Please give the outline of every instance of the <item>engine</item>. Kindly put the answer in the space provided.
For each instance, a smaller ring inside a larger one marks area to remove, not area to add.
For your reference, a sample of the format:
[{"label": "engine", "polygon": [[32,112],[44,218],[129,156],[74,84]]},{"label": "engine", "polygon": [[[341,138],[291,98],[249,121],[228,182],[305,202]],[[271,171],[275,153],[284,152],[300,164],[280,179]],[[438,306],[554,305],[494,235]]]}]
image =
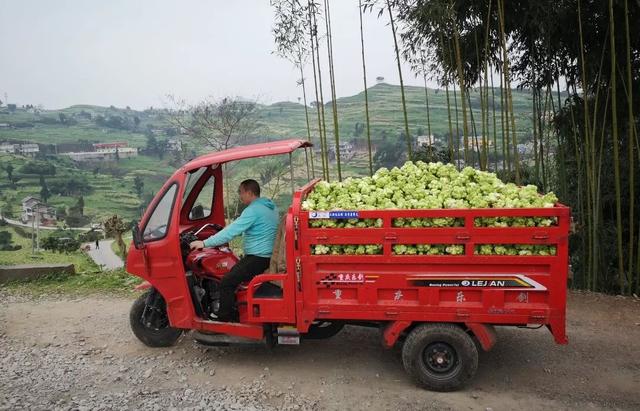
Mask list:
[{"label": "engine", "polygon": [[190,251],[190,243],[197,240],[203,240],[218,231],[223,227],[208,225],[197,231],[187,231],[181,234],[180,239],[181,250],[193,303],[199,315],[204,318],[209,318],[217,310],[219,303],[219,289],[220,281],[225,274],[237,263],[238,259],[228,247],[224,246]]},{"label": "engine", "polygon": [[214,231],[208,230],[206,233],[204,229],[210,226],[206,226],[197,231],[188,231],[181,234],[180,239],[181,248],[185,269],[199,276],[220,278],[231,269],[238,259],[227,246],[223,246],[212,248],[207,248],[200,250],[190,250],[190,243],[194,241],[206,238],[223,228],[219,226],[213,226]]},{"label": "engine", "polygon": [[189,253],[186,259],[186,268],[195,274],[200,276],[220,278],[229,271],[238,260],[228,247],[222,247],[220,248],[206,248],[202,250],[195,250]]}]

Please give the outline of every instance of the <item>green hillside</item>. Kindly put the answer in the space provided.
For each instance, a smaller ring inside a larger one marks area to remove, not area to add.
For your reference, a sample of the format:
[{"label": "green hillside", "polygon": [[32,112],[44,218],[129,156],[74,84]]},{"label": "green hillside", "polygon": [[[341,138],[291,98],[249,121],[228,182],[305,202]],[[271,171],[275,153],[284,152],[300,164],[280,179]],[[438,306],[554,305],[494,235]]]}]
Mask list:
[{"label": "green hillside", "polygon": [[[163,109],[134,110],[126,108],[78,105],[59,110],[45,110],[27,106],[11,111],[6,107],[0,107],[0,142],[33,142],[42,144],[39,159],[55,166],[56,174],[44,176],[46,183],[51,186],[75,177],[89,185],[91,190],[83,195],[86,218],[91,221],[99,221],[115,213],[128,220],[138,218],[141,204],[145,204],[177,167],[187,159],[206,151],[206,147],[186,139],[186,150],[181,154],[170,152],[160,155],[142,151],[138,157],[109,163],[75,163],[63,156],[54,156],[59,151],[74,151],[97,142],[127,141],[130,146],[144,149],[151,135],[159,141],[169,139],[179,132],[170,124],[167,111]],[[33,160],[17,155],[0,154],[0,206],[8,216],[18,217],[20,213],[20,201],[27,195],[39,196],[42,187],[39,175],[22,172],[23,166]],[[404,129],[399,86],[379,84],[369,88],[370,115],[373,141],[399,138]],[[269,105],[259,105],[257,114],[261,138],[307,137],[304,105],[291,102],[280,102]],[[338,99],[341,139],[363,144],[366,138],[364,104],[364,92],[356,95]],[[424,87],[406,87],[410,132],[414,135],[427,134],[427,128]],[[441,138],[448,132],[448,117],[445,91],[429,89],[432,133]],[[530,134],[531,96],[528,92],[514,90],[513,94],[520,142],[527,140]],[[366,174],[368,165],[365,152],[357,152],[354,158],[342,166],[345,177]],[[259,164],[249,161],[234,170],[230,180],[233,185],[240,178],[254,178],[260,174]],[[48,201],[51,206],[69,211],[79,199],[77,194],[53,194]],[[481,134],[479,92],[473,91],[470,96],[477,133]],[[317,116],[315,108],[309,108],[312,131],[312,140],[317,142]],[[325,110],[329,138],[333,139],[331,104],[327,102]],[[137,194],[133,183],[136,177],[144,181],[143,195]],[[6,169],[10,163],[13,168],[14,183],[9,181]],[[462,117],[460,113],[458,120],[462,131]],[[499,116],[496,121],[499,127],[501,121]],[[451,118],[455,122],[455,111]],[[453,91],[450,96],[453,105]],[[284,197],[278,201],[286,202]]]},{"label": "green hillside", "polygon": [[[381,138],[384,132],[391,137],[398,136],[404,129],[404,124],[400,90],[399,86],[382,83],[368,89],[370,121],[373,139]],[[278,136],[295,135],[307,136],[304,105],[288,102],[283,102],[261,107],[260,120],[270,133]],[[365,136],[366,131],[362,127],[360,133],[356,133],[356,123],[365,124],[364,92],[355,95],[338,99],[339,129],[341,137],[348,139]],[[410,86],[405,88],[410,132],[414,135],[427,134],[427,119],[424,88]],[[431,128],[433,134],[443,135],[448,132],[448,111],[445,91],[429,89],[429,97]],[[516,128],[523,139],[528,139],[531,128],[532,97],[528,91],[513,90],[514,111],[516,115]],[[473,91],[469,94],[478,136],[482,132],[480,102],[480,92]],[[333,136],[333,124],[331,112],[331,104],[327,102],[325,112],[328,130]],[[496,106],[496,123],[500,128],[500,90],[495,88]],[[317,130],[317,115],[315,109],[309,111],[312,130]],[[450,99],[453,128],[455,133],[454,91],[450,91]],[[458,118],[459,129],[462,134],[462,114],[460,110]],[[461,110],[460,96],[458,95],[458,104]],[[472,124],[470,118],[468,124],[471,131]],[[490,125],[494,121],[490,117]]]},{"label": "green hillside", "polygon": [[[7,124],[11,127],[0,127],[0,140],[7,139],[29,141],[46,144],[74,143],[82,140],[93,142],[128,141],[131,146],[144,147],[146,139],[145,134],[149,128],[164,131],[171,129],[166,112],[162,109],[136,110],[86,105],[78,105],[60,110],[31,110],[17,109],[14,113],[0,108],[0,124]],[[382,83],[368,89],[372,136],[376,140],[383,136],[396,137],[404,130],[403,116],[399,86]],[[260,134],[271,137],[282,138],[307,135],[304,105],[291,102],[279,102],[269,105],[259,105],[258,115]],[[341,137],[348,140],[365,136],[364,92],[356,95],[337,99]],[[411,135],[427,134],[427,122],[424,88],[409,86],[405,88]],[[445,90],[429,89],[431,126],[432,133],[442,135],[448,132],[448,116]],[[531,129],[531,94],[527,91],[513,90],[514,108],[516,115],[516,127],[522,139],[527,139]],[[481,134],[480,93],[472,90],[470,97],[477,134]],[[98,116],[105,118],[116,117],[124,120],[123,128],[115,128],[112,124],[99,126],[95,121]],[[331,102],[326,102],[325,113],[328,132],[333,135],[333,124],[331,112]],[[317,134],[317,115],[315,109],[309,108],[312,133]],[[496,88],[496,122],[500,128],[500,92]],[[458,114],[459,129],[462,133],[462,114]],[[454,107],[453,91],[450,91],[451,106]],[[455,109],[451,113],[455,131]],[[68,119],[66,124],[61,121],[61,115]],[[469,126],[472,131],[472,124],[469,118]],[[458,94],[458,105],[462,104]],[[139,124],[133,124],[137,117]]]}]

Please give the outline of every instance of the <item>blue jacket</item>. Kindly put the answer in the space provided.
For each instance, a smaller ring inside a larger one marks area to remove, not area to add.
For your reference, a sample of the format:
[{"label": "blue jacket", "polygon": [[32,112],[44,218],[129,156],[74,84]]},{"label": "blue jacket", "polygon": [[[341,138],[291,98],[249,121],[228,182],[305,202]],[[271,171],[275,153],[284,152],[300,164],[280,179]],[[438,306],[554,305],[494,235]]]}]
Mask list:
[{"label": "blue jacket", "polygon": [[275,205],[271,200],[260,197],[253,201],[244,209],[239,218],[219,232],[204,241],[205,247],[212,247],[227,243],[236,236],[243,234],[243,246],[245,255],[251,255],[263,257],[271,257],[279,222],[279,218],[277,209]]}]

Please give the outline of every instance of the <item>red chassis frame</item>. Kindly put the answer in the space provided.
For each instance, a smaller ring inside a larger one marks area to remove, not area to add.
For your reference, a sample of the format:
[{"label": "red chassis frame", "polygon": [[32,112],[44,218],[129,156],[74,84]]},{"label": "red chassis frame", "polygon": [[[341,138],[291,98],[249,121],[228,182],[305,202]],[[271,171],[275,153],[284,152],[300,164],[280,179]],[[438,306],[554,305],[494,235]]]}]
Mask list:
[{"label": "red chassis frame", "polygon": [[[211,170],[217,181],[213,211],[207,222],[223,224],[221,163],[238,159],[288,153],[309,144],[300,139],[234,149],[201,157],[180,168],[165,185],[149,207],[140,224],[142,228],[164,192],[173,184],[178,184],[177,194],[167,236],[140,249],[132,248],[127,260],[127,271],[143,278],[165,297],[170,322],[173,327],[229,334],[254,339],[263,339],[265,324],[291,325],[304,334],[315,319],[387,322],[384,332],[384,344],[391,347],[405,329],[418,322],[462,322],[476,335],[484,349],[489,349],[496,340],[492,325],[517,325],[540,324],[549,328],[557,343],[566,344],[565,322],[570,208],[560,204],[552,208],[530,209],[463,209],[358,211],[358,218],[382,218],[382,228],[363,228],[323,229],[309,228],[310,213],[301,209],[302,201],[318,180],[314,180],[295,192],[292,203],[285,216],[286,272],[261,274],[253,278],[245,289],[238,292],[240,323],[221,323],[198,318],[192,303],[180,254],[179,233],[194,227],[186,220],[190,198],[181,205],[187,172],[201,167],[218,166]],[[531,244],[554,245],[557,251],[555,256],[487,256],[474,254],[475,244]],[[475,217],[556,217],[557,225],[551,227],[503,228],[474,227]],[[464,255],[409,256],[392,254],[393,244],[464,244]],[[383,250],[382,255],[311,255],[313,244],[380,244]],[[393,218],[412,218],[454,217],[464,219],[464,226],[452,228],[393,228]],[[283,289],[282,298],[258,298],[253,295],[259,284],[269,281],[279,282]],[[471,286],[421,286],[434,279],[470,282]],[[480,281],[487,279],[515,281],[519,285],[512,287],[484,287]],[[340,283],[325,280],[331,275],[354,274],[365,281]]]}]

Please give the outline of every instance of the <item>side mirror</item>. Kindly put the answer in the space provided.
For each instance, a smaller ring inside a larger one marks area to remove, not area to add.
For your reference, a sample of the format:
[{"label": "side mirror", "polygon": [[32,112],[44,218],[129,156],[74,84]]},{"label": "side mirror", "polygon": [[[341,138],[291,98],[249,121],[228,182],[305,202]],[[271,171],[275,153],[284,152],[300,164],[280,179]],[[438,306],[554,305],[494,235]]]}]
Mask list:
[{"label": "side mirror", "polygon": [[144,244],[142,234],[139,227],[138,223],[136,222],[133,227],[132,230],[132,235],[134,246],[136,249],[140,249],[144,248]]}]

